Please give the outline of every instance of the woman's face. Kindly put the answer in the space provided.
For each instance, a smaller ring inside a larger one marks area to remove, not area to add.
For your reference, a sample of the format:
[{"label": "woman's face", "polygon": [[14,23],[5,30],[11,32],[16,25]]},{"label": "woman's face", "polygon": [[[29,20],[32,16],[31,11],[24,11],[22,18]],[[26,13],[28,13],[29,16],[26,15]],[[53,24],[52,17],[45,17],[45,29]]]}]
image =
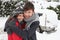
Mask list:
[{"label": "woman's face", "polygon": [[31,8],[30,10],[24,11],[24,17],[27,19],[31,17],[33,14],[34,12]]},{"label": "woman's face", "polygon": [[23,14],[19,14],[17,17],[18,20],[23,20],[24,18]]}]

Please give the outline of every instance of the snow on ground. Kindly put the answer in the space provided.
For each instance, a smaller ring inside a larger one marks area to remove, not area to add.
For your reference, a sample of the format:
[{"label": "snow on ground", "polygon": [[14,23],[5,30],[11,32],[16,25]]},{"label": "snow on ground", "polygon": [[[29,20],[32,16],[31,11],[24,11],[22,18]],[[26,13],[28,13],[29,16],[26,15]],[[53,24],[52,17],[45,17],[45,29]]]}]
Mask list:
[{"label": "snow on ground", "polygon": [[7,33],[2,33],[4,34],[0,34],[0,40],[8,40]]},{"label": "snow on ground", "polygon": [[[58,21],[58,22],[57,31],[54,33],[48,34],[45,32],[42,34],[36,31],[36,34],[37,40],[59,40],[60,38],[59,39],[60,31],[60,21]],[[7,17],[0,17],[0,40],[7,40],[8,36],[7,38],[7,32],[6,34],[3,30],[5,26],[5,23],[8,18],[9,17],[5,18]],[[55,21],[52,21],[52,17],[55,18],[53,15],[54,15],[54,12],[52,16],[52,14],[49,16],[48,17],[50,21],[50,18],[49,18],[51,15],[51,21],[54,23],[55,23]],[[49,13],[50,15],[51,11],[47,12],[49,11],[46,12],[46,11],[39,10],[43,12],[41,13]],[[41,21],[41,18],[40,19]],[[45,18],[44,17],[44,19],[45,19]],[[43,20],[43,19],[42,18],[42,20]],[[42,24],[43,24],[43,23],[42,22]],[[56,24],[57,24],[57,23],[56,23]]]},{"label": "snow on ground", "polygon": [[37,31],[36,35],[37,33],[37,39],[40,40],[60,40],[60,35],[59,37],[60,33],[60,20],[58,23],[57,31],[54,33],[48,34],[44,32],[42,35],[40,32],[40,35]]},{"label": "snow on ground", "polygon": [[[59,38],[60,32],[60,21],[58,21],[58,25],[57,30],[55,33],[48,34],[44,32],[43,34],[40,33],[36,31],[36,32],[37,36],[36,34],[37,40],[60,40],[60,36]],[[39,12],[43,12],[41,10],[40,11],[41,7],[46,8],[50,6],[56,7],[55,6],[59,5],[59,3],[53,2],[55,3],[51,2],[50,3],[46,2],[42,2],[38,0],[39,2],[39,3],[34,5],[35,7],[36,12],[37,11],[40,10]],[[7,33],[6,33],[3,31],[5,23],[7,19],[6,17],[0,17],[0,40],[7,40]],[[41,4],[40,5],[40,3],[41,3]],[[38,7],[38,5],[39,5],[39,6]]]},{"label": "snow on ground", "polygon": [[[59,40],[60,39],[59,34],[60,36],[60,21],[58,21],[58,25],[57,30],[55,33],[48,34],[44,32],[43,34],[40,33],[36,31],[37,36],[36,34],[37,37],[37,40]],[[4,28],[4,25],[7,19],[6,17],[4,18],[5,17],[0,17],[0,28],[5,29]],[[0,40],[7,40],[7,33],[2,32],[2,34],[0,31]],[[1,32],[1,29],[0,30]]]},{"label": "snow on ground", "polygon": [[3,31],[5,24],[5,23],[7,19],[6,17],[0,17],[0,40],[7,40],[7,33]]}]

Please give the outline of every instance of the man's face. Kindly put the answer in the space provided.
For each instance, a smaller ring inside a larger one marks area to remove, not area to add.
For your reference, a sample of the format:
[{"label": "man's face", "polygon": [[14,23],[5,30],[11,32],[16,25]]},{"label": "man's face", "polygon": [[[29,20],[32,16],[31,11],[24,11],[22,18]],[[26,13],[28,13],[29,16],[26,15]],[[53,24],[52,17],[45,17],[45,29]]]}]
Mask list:
[{"label": "man's face", "polygon": [[30,10],[24,11],[24,17],[27,19],[31,17],[33,14],[34,12],[31,8]]},{"label": "man's face", "polygon": [[24,18],[23,14],[19,14],[17,17],[17,19],[22,21]]}]

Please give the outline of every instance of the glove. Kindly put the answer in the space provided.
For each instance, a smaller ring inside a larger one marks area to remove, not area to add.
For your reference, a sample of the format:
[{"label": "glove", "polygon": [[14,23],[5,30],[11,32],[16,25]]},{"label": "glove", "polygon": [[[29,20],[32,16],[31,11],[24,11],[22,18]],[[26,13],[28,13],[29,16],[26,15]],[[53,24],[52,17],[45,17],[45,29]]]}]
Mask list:
[{"label": "glove", "polygon": [[12,30],[9,28],[8,27],[7,32],[8,34],[12,34]]}]

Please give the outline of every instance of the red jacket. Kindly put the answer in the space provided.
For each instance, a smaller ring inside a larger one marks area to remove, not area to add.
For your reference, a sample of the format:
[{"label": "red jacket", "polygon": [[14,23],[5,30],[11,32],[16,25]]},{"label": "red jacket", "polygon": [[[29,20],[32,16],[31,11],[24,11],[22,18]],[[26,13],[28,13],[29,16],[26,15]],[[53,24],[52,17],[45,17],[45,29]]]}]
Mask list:
[{"label": "red jacket", "polygon": [[[20,36],[18,36],[14,31],[12,34],[8,34],[8,40],[22,40],[24,39]],[[20,29],[26,28],[25,27],[25,23],[21,25]],[[15,23],[17,27],[20,25],[18,21],[15,22],[17,23]]]}]

